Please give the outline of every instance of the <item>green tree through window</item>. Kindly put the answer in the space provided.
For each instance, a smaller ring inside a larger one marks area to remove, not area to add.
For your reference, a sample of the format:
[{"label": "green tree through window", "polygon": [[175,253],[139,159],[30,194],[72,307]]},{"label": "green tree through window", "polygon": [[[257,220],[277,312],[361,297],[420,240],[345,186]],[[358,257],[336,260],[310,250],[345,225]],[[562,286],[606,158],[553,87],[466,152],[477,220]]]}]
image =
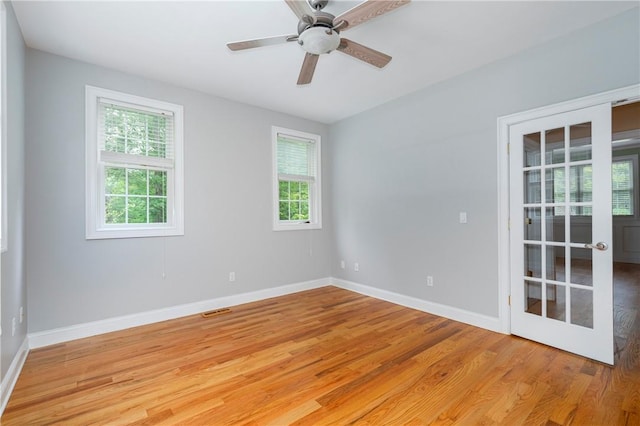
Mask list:
[{"label": "green tree through window", "polygon": [[[141,168],[105,166],[105,224],[140,224],[167,223],[167,171]],[[106,105],[103,110],[104,146],[107,152],[159,158],[167,158],[167,116],[144,111],[137,111],[113,105]]]}]

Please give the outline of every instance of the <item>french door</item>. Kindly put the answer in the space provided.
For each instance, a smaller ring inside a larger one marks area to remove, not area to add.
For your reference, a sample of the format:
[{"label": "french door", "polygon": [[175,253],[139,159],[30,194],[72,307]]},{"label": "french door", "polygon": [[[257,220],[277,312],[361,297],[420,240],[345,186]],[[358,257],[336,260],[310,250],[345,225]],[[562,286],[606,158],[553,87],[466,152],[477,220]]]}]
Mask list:
[{"label": "french door", "polygon": [[604,104],[536,119],[512,125],[509,129],[510,161],[510,251],[511,333],[606,363],[613,364],[612,263],[612,252],[609,248],[612,238],[611,193],[611,104]]}]

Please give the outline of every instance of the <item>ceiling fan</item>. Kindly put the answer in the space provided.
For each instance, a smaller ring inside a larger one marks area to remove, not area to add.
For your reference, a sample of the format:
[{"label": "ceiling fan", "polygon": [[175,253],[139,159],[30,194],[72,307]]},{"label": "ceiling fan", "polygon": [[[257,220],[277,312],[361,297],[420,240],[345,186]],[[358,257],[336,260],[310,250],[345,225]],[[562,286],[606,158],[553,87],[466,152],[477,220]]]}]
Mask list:
[{"label": "ceiling fan", "polygon": [[228,43],[228,48],[233,51],[248,49],[283,43],[296,41],[306,53],[299,76],[297,84],[302,85],[310,83],[312,79],[319,56],[337,50],[380,68],[384,67],[392,58],[390,56],[340,36],[340,33],[393,10],[410,2],[410,0],[368,0],[337,16],[321,11],[327,4],[329,0],[284,0],[299,19],[297,33],[292,35],[285,35]]}]

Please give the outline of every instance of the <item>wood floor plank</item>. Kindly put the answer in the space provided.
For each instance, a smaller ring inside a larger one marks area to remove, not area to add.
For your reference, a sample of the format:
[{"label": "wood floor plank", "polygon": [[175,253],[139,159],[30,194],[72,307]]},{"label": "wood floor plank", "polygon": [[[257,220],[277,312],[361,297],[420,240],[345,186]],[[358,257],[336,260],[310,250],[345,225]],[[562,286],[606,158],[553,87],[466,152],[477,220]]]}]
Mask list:
[{"label": "wood floor plank", "polygon": [[326,287],[233,307],[231,313],[207,318],[192,316],[38,349],[30,353],[2,418],[2,426],[54,424],[69,426],[94,424],[141,425],[254,425],[441,424],[580,424],[599,425],[634,424],[640,415],[640,341],[637,330],[637,320],[623,314],[626,343],[614,368],[516,337],[494,333],[333,287]]}]

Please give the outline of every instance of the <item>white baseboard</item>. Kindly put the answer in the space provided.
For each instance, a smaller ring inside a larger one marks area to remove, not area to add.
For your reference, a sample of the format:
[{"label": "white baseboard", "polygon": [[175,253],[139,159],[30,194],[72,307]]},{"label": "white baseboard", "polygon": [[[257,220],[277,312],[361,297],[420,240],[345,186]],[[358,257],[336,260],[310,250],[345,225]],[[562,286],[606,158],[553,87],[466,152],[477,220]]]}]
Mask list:
[{"label": "white baseboard", "polygon": [[506,334],[499,319],[452,307],[337,278],[325,278],[303,282],[197,302],[129,315],[33,333],[28,335],[11,364],[1,384],[0,416],[4,410],[24,364],[30,348],[38,348],[96,335],[196,314],[207,311],[266,299],[331,285],[372,297],[493,331]]},{"label": "white baseboard", "polygon": [[17,353],[13,359],[7,371],[0,384],[0,416],[2,415],[17,381],[26,359],[29,352],[29,340],[26,336]]},{"label": "white baseboard", "polygon": [[506,333],[499,318],[491,317],[460,309],[345,280],[334,278],[325,278],[218,298],[129,315],[33,333],[28,334],[28,348],[38,348],[96,335],[196,314],[207,311],[256,301],[321,287],[331,285],[401,305],[500,333]]},{"label": "white baseboard", "polygon": [[499,318],[484,315],[453,307],[432,302],[369,286],[349,281],[336,278],[332,278],[331,282],[334,286],[393,303],[403,306],[415,309],[453,320],[500,333],[508,334]]},{"label": "white baseboard", "polygon": [[149,324],[201,313],[211,310],[262,300],[325,286],[330,284],[331,278],[323,278],[299,283],[218,298],[139,313],[49,330],[28,334],[29,348],[37,348],[101,334]]}]

